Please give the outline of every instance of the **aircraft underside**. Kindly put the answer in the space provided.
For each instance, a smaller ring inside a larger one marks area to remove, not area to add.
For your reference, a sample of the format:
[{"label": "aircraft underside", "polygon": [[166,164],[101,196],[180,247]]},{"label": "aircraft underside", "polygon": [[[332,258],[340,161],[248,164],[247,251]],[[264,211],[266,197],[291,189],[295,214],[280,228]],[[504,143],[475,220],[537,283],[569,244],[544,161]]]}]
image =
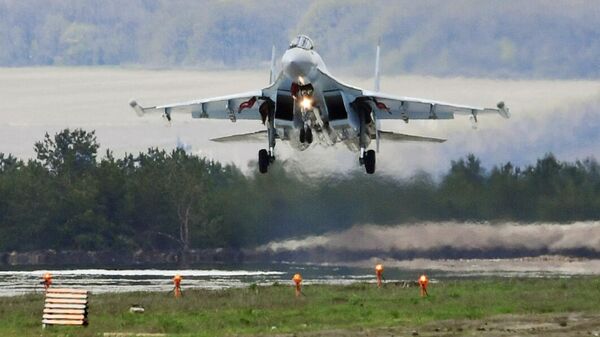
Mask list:
[{"label": "aircraft underside", "polygon": [[287,141],[295,150],[304,151],[315,143],[326,148],[341,143],[354,152],[359,152],[359,163],[365,167],[367,173],[372,174],[375,170],[375,150],[367,150],[372,138],[376,138],[376,130],[371,107],[367,104],[356,102],[347,102],[350,100],[339,90],[322,91],[323,84],[317,80],[310,84],[302,85],[293,82],[287,91],[287,83],[283,83],[277,91],[276,101],[273,105],[272,119],[267,120],[266,126],[275,137],[269,137],[269,146],[266,157],[263,150],[259,153],[259,170],[264,173],[268,170],[268,166],[274,159],[275,140]]}]

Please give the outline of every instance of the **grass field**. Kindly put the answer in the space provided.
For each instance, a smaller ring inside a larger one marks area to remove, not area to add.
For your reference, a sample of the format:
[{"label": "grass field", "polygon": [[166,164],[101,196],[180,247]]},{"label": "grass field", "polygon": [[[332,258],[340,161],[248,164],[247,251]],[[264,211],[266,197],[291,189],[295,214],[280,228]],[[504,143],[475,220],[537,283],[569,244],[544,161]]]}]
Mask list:
[{"label": "grass field", "polygon": [[[41,328],[41,315],[43,300],[42,294],[0,298],[0,336],[101,336],[108,332],[135,333],[161,333],[178,336],[284,335],[293,333],[315,335],[319,332],[330,331],[323,335],[352,335],[356,331],[406,328],[415,329],[447,320],[481,320],[505,314],[520,315],[575,313],[596,315],[600,313],[600,278],[579,277],[566,279],[493,279],[446,281],[429,285],[430,297],[420,298],[417,286],[406,288],[390,283],[380,290],[372,284],[364,283],[344,286],[310,285],[304,287],[305,297],[295,298],[292,285],[279,285],[215,291],[201,290],[184,291],[184,297],[176,300],[168,293],[147,293],[101,294],[90,297],[89,327],[55,327]],[[141,304],[147,311],[143,314],[132,314],[127,311],[132,304]]]}]

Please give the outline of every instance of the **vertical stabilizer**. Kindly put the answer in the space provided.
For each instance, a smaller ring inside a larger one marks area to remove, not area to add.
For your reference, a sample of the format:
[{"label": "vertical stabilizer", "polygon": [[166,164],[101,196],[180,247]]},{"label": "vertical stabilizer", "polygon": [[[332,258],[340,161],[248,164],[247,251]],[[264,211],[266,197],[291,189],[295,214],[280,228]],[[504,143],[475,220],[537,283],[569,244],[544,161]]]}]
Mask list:
[{"label": "vertical stabilizer", "polygon": [[[380,50],[381,38],[378,41],[376,52],[375,66],[374,87],[375,92],[380,92]],[[376,138],[376,151],[379,152],[380,146],[380,122],[373,112],[373,114],[375,116]]]},{"label": "vertical stabilizer", "polygon": [[374,87],[374,91],[379,92],[380,90],[380,48],[381,40],[379,40],[378,43],[376,51],[375,68]]},{"label": "vertical stabilizer", "polygon": [[273,84],[275,81],[275,75],[276,77],[275,70],[275,45],[273,45],[272,48],[272,52],[270,68],[270,80],[269,84]]}]

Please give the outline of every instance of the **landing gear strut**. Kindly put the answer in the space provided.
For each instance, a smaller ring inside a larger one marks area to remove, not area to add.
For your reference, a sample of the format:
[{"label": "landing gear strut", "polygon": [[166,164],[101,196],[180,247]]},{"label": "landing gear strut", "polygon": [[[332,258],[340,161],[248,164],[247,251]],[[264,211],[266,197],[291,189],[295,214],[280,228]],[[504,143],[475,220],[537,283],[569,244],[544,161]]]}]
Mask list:
[{"label": "landing gear strut", "polygon": [[360,123],[359,134],[358,134],[360,150],[359,161],[360,165],[364,165],[367,174],[372,174],[375,172],[376,162],[376,154],[374,150],[365,150],[370,141],[370,136],[368,133],[368,128],[367,123],[371,123],[372,121],[368,105],[360,105],[357,107],[360,114]]},{"label": "landing gear strut", "polygon": [[267,173],[269,165],[274,162],[275,158],[274,151],[277,136],[275,127],[274,126],[274,114],[275,104],[270,100],[266,100],[261,107],[261,116],[265,116],[263,121],[267,125],[268,143],[268,149],[263,149],[259,150],[258,155],[259,172],[263,174]]}]

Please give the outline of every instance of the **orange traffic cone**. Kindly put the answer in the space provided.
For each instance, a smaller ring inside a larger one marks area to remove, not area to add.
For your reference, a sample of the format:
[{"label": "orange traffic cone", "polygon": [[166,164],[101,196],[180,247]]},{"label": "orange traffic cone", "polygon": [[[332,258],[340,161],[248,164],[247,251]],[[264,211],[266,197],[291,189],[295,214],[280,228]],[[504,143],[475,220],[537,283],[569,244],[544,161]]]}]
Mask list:
[{"label": "orange traffic cone", "polygon": [[377,264],[375,268],[377,281],[377,286],[380,288],[382,286],[382,282],[383,274],[384,269],[382,264]]},{"label": "orange traffic cone", "polygon": [[420,292],[421,297],[428,296],[427,287],[429,281],[426,275],[422,274],[418,281],[419,282]]},{"label": "orange traffic cone", "polygon": [[47,291],[50,286],[51,286],[52,282],[52,275],[48,272],[44,274],[42,278],[43,278],[43,280],[42,282],[44,286],[45,291]]},{"label": "orange traffic cone", "polygon": [[178,274],[176,275],[175,275],[173,279],[174,287],[173,291],[174,293],[174,297],[177,298],[178,298],[182,296],[181,287],[181,283],[182,277]]},{"label": "orange traffic cone", "polygon": [[302,294],[301,287],[301,283],[303,279],[299,273],[298,273],[294,275],[292,279],[294,281],[295,285],[295,293],[296,297],[298,297]]}]

